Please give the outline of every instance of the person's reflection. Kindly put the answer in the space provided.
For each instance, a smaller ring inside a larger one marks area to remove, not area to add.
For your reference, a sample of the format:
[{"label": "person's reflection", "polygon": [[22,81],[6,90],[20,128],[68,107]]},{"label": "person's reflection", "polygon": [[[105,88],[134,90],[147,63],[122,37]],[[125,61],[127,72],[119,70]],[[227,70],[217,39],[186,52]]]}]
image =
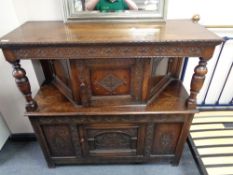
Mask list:
[{"label": "person's reflection", "polygon": [[98,10],[102,12],[111,12],[127,10],[138,10],[136,3],[131,0],[90,0],[86,3],[85,8],[85,9],[90,11],[93,10]]}]

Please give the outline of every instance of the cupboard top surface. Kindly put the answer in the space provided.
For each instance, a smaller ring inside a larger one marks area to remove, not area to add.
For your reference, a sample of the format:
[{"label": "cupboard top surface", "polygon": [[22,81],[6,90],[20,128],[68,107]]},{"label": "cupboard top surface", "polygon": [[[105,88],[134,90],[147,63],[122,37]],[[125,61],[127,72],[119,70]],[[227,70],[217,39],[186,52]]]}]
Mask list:
[{"label": "cupboard top surface", "polygon": [[52,85],[46,85],[41,88],[35,99],[38,103],[38,107],[37,111],[31,112],[27,112],[26,116],[61,116],[84,115],[125,115],[130,114],[135,115],[148,114],[182,114],[180,113],[186,114],[190,114],[198,112],[195,108],[189,109],[185,105],[188,95],[181,82],[177,81],[173,81],[166,87],[164,91],[160,93],[158,97],[148,106],[144,105],[139,105],[133,106],[129,105],[123,106],[109,106],[108,108],[104,107],[78,107],[73,104]]},{"label": "cupboard top surface", "polygon": [[205,42],[214,44],[218,44],[222,42],[221,38],[206,29],[202,26],[189,20],[169,20],[164,23],[131,23],[127,24],[117,23],[71,23],[65,24],[61,21],[52,21],[28,22],[24,24],[0,39],[0,47],[8,46],[13,45],[42,45],[51,44],[49,45],[58,44],[92,44],[117,43],[139,43],[143,42],[154,43],[195,42]]}]

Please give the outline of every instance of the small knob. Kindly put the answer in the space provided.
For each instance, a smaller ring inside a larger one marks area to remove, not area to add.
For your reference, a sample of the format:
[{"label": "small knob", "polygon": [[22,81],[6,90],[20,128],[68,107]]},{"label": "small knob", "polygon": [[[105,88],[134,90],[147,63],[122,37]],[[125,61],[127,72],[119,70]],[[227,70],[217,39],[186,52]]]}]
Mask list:
[{"label": "small knob", "polygon": [[85,141],[84,138],[81,138],[80,141],[82,143]]},{"label": "small knob", "polygon": [[192,21],[195,23],[199,22],[200,18],[200,15],[196,14],[192,17]]},{"label": "small knob", "polygon": [[85,87],[86,86],[84,82],[83,81],[80,85],[80,87]]}]

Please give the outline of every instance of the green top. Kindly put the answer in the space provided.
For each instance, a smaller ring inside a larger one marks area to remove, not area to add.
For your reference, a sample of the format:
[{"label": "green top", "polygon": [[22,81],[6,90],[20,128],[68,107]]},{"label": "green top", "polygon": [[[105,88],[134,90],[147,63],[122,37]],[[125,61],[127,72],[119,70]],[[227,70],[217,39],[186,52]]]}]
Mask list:
[{"label": "green top", "polygon": [[110,12],[121,11],[127,9],[128,9],[128,5],[126,4],[124,0],[116,0],[113,2],[112,2],[109,0],[99,0],[99,1],[96,6],[95,9],[100,11],[103,12]]}]

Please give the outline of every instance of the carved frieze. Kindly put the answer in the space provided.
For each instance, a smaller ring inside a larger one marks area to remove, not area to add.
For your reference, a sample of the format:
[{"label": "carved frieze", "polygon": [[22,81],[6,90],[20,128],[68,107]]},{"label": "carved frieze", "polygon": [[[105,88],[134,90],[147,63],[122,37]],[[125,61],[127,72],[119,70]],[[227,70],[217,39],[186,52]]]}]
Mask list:
[{"label": "carved frieze", "polygon": [[154,115],[145,115],[145,114],[140,116],[134,115],[130,114],[132,115],[122,115],[121,117],[117,116],[102,115],[88,116],[81,116],[69,117],[61,116],[50,118],[43,117],[39,118],[40,123],[48,124],[51,123],[70,123],[68,122],[77,123],[100,123],[105,122],[109,123],[120,122],[172,122],[170,121],[177,122],[184,122],[184,118],[185,119],[183,115],[174,115],[176,114],[170,115],[160,115],[162,114]]},{"label": "carved frieze", "polygon": [[[181,46],[174,44],[165,45],[161,44],[150,44],[143,46],[139,44],[119,45],[112,46],[106,45],[89,45],[81,46],[83,45],[71,46],[48,46],[44,47],[40,46],[34,47],[24,47],[12,49],[12,50],[17,59],[36,58],[40,59],[47,58],[56,59],[61,58],[80,59],[103,58],[127,58],[150,57],[167,56],[172,57],[172,56],[176,57],[181,56],[210,57],[210,55],[204,55],[206,54],[205,50],[212,47],[207,44],[199,43],[198,46],[191,44],[185,44]],[[204,45],[200,47],[199,45]]]}]

